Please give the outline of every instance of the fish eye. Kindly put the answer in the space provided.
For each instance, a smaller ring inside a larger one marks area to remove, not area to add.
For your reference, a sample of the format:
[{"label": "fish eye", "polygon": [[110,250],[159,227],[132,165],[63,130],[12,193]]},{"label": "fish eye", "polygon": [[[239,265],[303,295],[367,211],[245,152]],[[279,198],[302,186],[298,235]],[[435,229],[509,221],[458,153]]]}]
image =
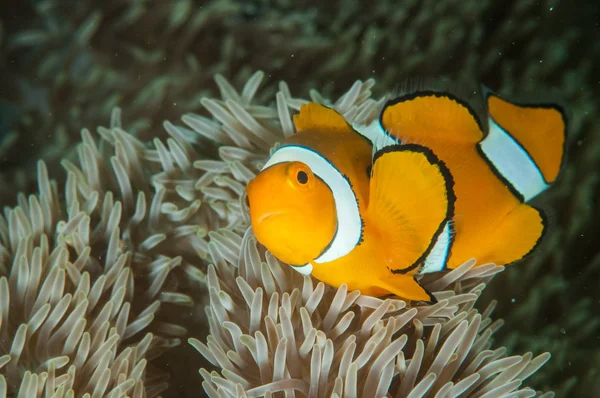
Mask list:
[{"label": "fish eye", "polygon": [[304,185],[305,184],[308,182],[308,176],[306,172],[301,170],[297,172],[297,180],[299,183]]}]

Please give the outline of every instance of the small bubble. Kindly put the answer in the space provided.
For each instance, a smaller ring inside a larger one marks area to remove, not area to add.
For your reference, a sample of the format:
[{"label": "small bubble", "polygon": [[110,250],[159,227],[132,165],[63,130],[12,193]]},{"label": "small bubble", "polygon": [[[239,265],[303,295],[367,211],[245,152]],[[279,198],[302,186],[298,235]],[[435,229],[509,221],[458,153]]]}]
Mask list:
[{"label": "small bubble", "polygon": [[512,298],[511,302],[514,303],[516,303],[516,299],[514,298]]}]

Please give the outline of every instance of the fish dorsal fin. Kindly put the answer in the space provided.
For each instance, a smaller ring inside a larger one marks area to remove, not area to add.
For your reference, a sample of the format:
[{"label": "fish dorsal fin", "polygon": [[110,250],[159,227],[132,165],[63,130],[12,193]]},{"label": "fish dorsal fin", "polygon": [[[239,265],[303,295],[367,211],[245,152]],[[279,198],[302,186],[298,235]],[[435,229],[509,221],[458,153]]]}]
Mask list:
[{"label": "fish dorsal fin", "polygon": [[552,104],[528,104],[518,105],[504,99],[493,93],[488,92],[487,99],[488,110],[492,120],[496,123],[518,143],[531,158],[542,174],[546,183],[551,183],[557,178],[563,162],[567,123],[565,113],[560,106]]},{"label": "fish dorsal fin", "polygon": [[310,102],[302,105],[299,114],[295,115],[293,119],[297,133],[301,133],[308,130],[323,129],[338,131],[352,131],[350,126],[341,114],[332,109],[320,104]]},{"label": "fish dorsal fin", "polygon": [[482,125],[476,112],[468,103],[451,94],[428,90],[424,90],[401,96],[387,102],[380,116],[380,122],[383,129],[388,134],[400,141],[417,142],[437,141],[442,140],[469,143],[477,143],[483,138]]},{"label": "fish dorsal fin", "polygon": [[377,233],[385,246],[383,249],[386,254],[389,268],[392,273],[406,274],[422,266],[435,245],[437,239],[453,216],[455,199],[452,178],[444,163],[437,158],[430,149],[414,144],[388,146],[376,153],[372,170],[369,202],[367,212],[367,222],[378,227]]}]

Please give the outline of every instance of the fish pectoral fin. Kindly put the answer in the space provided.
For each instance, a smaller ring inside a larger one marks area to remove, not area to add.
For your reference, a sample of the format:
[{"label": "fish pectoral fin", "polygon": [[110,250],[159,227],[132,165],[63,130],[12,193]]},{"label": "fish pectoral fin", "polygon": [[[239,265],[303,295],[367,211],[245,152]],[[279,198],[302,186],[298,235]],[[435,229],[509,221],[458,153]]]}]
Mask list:
[{"label": "fish pectoral fin", "polygon": [[452,94],[441,91],[423,90],[403,95],[391,100],[386,103],[380,117],[381,127],[391,136],[399,140],[406,140],[410,142],[449,141],[475,144],[483,138],[483,132],[481,123],[474,109],[466,102]]},{"label": "fish pectoral fin", "polygon": [[381,278],[378,281],[378,286],[401,298],[413,301],[422,301],[433,304],[437,303],[437,299],[428,291],[417,282],[412,276],[400,274],[391,274],[387,277],[385,279]]},{"label": "fish pectoral fin", "polygon": [[547,226],[547,222],[542,212],[537,209],[525,204],[521,204],[507,215],[504,219],[498,226],[494,235],[487,238],[482,249],[485,254],[481,257],[477,257],[480,264],[492,262],[498,265],[506,265],[519,260],[531,253],[542,239],[545,230]]},{"label": "fish pectoral fin", "polygon": [[302,105],[299,114],[295,115],[293,118],[294,123],[297,133],[304,131],[319,129],[333,130],[343,132],[352,131],[352,127],[348,123],[343,116],[336,111],[323,105],[311,102]]},{"label": "fish pectoral fin", "polygon": [[387,147],[377,152],[374,159],[370,184],[370,196],[365,219],[376,231],[394,271],[410,272],[421,266],[435,245],[437,239],[453,216],[455,199],[453,189],[453,180],[446,166],[427,148],[415,145],[397,145]]}]

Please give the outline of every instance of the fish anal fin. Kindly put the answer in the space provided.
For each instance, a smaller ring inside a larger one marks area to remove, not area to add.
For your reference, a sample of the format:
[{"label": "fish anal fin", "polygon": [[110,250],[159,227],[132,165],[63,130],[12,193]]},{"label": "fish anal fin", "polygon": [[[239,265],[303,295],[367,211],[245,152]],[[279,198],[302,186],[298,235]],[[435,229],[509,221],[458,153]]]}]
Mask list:
[{"label": "fish anal fin", "polygon": [[415,301],[424,301],[432,304],[437,302],[436,298],[416,281],[413,277],[408,275],[390,274],[389,278],[381,278],[378,282],[379,287],[403,299]]},{"label": "fish anal fin", "polygon": [[299,113],[293,117],[294,124],[296,128],[297,133],[301,133],[304,131],[319,129],[323,129],[345,131],[352,131],[350,126],[341,114],[332,109],[320,104],[310,102],[302,105]]},{"label": "fish anal fin", "polygon": [[372,170],[369,201],[366,214],[367,224],[376,227],[375,233],[384,245],[383,249],[390,269],[402,273],[416,272],[434,246],[447,221],[453,217],[454,203],[453,180],[446,166],[427,148],[415,145],[402,145],[388,146],[376,153]]},{"label": "fish anal fin", "polygon": [[527,151],[543,175],[546,182],[551,183],[557,178],[563,162],[564,150],[566,135],[566,114],[558,105],[547,104],[537,105],[532,104],[526,105],[518,105],[501,98],[494,94],[488,94],[487,100],[488,110],[492,118]]},{"label": "fish anal fin", "polygon": [[482,264],[492,262],[498,265],[506,265],[522,259],[534,250],[541,241],[547,226],[547,220],[543,213],[539,210],[526,204],[521,204],[508,214],[495,230],[495,234],[486,238],[486,242],[482,248],[485,254],[480,258],[478,256],[478,263]]},{"label": "fish anal fin", "polygon": [[390,100],[385,106],[380,117],[380,122],[384,130],[394,137],[398,139],[410,142],[438,141],[442,140],[475,144],[483,138],[481,123],[477,114],[469,104],[452,95],[433,91],[420,91]]}]

